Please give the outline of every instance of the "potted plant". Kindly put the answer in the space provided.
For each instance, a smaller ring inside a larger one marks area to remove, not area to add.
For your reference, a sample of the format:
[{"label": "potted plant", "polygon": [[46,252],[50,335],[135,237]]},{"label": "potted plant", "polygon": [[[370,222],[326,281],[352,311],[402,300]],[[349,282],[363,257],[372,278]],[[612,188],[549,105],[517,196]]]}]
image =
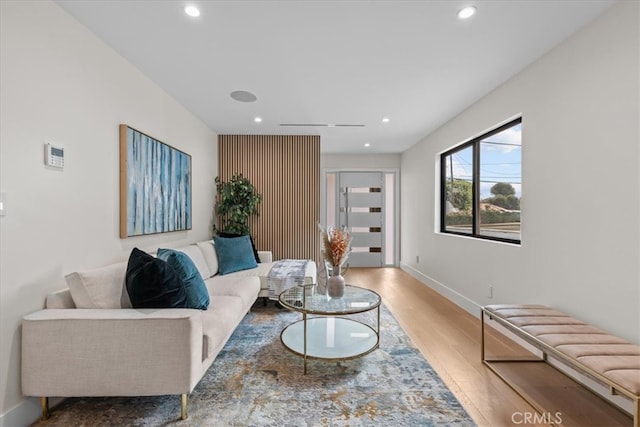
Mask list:
[{"label": "potted plant", "polygon": [[218,233],[222,232],[231,234],[242,235],[246,235],[250,234],[250,230],[248,220],[251,215],[258,215],[258,207],[262,200],[262,195],[257,193],[252,183],[245,177],[241,174],[235,173],[229,181],[222,181],[219,176],[215,178],[217,193],[215,213],[217,213],[219,230],[214,223],[214,233]]}]

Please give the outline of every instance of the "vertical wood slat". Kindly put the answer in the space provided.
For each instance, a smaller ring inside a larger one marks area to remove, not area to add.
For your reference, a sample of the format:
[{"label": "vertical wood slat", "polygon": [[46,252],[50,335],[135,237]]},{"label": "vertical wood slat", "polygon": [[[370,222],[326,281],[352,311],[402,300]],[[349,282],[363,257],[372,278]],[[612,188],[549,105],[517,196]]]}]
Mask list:
[{"label": "vertical wood slat", "polygon": [[259,216],[250,219],[251,231],[258,250],[271,250],[275,259],[291,258],[296,259],[309,259],[320,261],[320,240],[317,228],[320,210],[320,137],[304,135],[218,135],[219,176],[224,181],[229,180],[234,173],[240,173],[249,179],[263,197]]}]

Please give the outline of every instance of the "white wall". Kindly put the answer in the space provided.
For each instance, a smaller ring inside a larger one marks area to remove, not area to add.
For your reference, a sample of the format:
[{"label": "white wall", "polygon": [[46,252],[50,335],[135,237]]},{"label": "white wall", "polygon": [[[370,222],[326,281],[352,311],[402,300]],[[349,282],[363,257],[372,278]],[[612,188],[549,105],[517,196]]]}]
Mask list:
[{"label": "white wall", "polygon": [[[640,260],[639,93],[639,14],[637,2],[619,2],[602,16],[490,94],[414,146],[402,155],[402,258],[404,267],[475,313],[479,313],[478,306],[490,303],[541,303],[556,307],[635,342],[640,342],[640,276],[638,266]],[[516,246],[436,233],[437,207],[436,163],[439,153],[519,113],[523,113],[523,161],[522,246]],[[495,288],[493,300],[486,297],[489,283]],[[415,262],[416,254],[420,256],[420,265]]]},{"label": "white wall", "polygon": [[[6,1],[1,1],[0,115],[1,191],[7,192],[7,215],[0,218],[0,277],[1,281],[0,406],[3,425],[16,425],[21,416],[32,416],[32,399],[23,402],[20,385],[20,322],[23,315],[42,308],[46,293],[65,287],[63,276],[75,270],[96,267],[126,258],[134,245],[149,250],[162,246],[173,246],[209,238],[217,171],[216,135],[191,114],[55,4],[48,1]],[[119,165],[118,124],[125,123],[192,155],[193,230],[127,239],[118,238],[119,210]],[[46,169],[43,164],[43,145],[45,140],[64,145],[66,163],[63,171]],[[52,369],[62,361],[52,361]]]},{"label": "white wall", "polygon": [[401,154],[321,154],[321,169],[328,169],[353,170],[370,170],[393,169],[399,169],[401,164]]}]

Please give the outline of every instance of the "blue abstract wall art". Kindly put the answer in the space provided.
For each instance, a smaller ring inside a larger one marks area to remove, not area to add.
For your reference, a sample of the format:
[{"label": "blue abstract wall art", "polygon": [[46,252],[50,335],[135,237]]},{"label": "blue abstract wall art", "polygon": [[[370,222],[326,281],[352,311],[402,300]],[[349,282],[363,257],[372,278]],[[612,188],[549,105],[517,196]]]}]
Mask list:
[{"label": "blue abstract wall art", "polygon": [[191,200],[191,156],[130,127],[122,124],[120,130],[120,238],[143,235],[186,230],[192,229]]}]

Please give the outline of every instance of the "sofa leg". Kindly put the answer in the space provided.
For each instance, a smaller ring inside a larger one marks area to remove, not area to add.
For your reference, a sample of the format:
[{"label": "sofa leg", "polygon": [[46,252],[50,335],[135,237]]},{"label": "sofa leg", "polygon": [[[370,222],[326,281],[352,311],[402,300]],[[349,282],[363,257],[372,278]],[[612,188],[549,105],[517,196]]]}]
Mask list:
[{"label": "sofa leg", "polygon": [[187,406],[188,398],[187,400],[187,395],[186,393],[181,395],[181,419],[183,420],[187,419],[188,416],[187,411]]},{"label": "sofa leg", "polygon": [[41,420],[44,421],[48,420],[50,416],[49,408],[49,404],[48,397],[43,396],[40,398],[41,406],[41,412],[42,412],[41,416]]}]

